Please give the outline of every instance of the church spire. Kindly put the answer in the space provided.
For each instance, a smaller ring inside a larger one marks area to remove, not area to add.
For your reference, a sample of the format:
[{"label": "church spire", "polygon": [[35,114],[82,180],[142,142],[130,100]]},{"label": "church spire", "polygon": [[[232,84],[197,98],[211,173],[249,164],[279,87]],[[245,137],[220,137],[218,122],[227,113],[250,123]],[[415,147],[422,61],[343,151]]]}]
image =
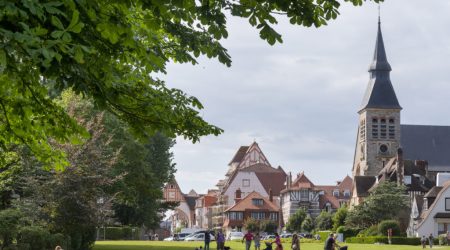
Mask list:
[{"label": "church spire", "polygon": [[390,80],[390,75],[391,67],[387,60],[381,29],[381,23],[379,17],[378,24],[378,29],[375,48],[372,62],[369,68],[370,76],[370,80],[368,85],[366,91],[362,104],[361,110],[369,108],[396,109],[401,109],[394,90]]}]

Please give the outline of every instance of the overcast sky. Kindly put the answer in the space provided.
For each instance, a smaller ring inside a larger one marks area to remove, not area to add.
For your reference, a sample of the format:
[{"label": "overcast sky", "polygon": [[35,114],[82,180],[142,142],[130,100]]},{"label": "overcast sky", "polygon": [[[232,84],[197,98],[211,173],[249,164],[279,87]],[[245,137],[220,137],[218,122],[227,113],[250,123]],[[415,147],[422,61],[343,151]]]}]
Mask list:
[{"label": "overcast sky", "polygon": [[[213,188],[219,179],[223,179],[230,160],[241,145],[250,145],[255,139],[271,164],[296,173],[303,171],[316,184],[324,185],[331,184],[351,173],[356,136],[359,108],[369,79],[368,68],[373,54],[377,28],[377,5],[368,1],[363,7],[355,7],[343,2],[338,19],[319,29],[294,26],[282,19],[276,29],[282,33],[284,42],[273,46],[260,39],[257,30],[251,27],[245,19],[228,18],[229,39],[223,41],[223,45],[228,49],[233,61],[232,67],[228,68],[215,60],[201,59],[199,66],[173,64],[168,67],[168,74],[164,78],[169,86],[182,89],[189,94],[198,97],[206,107],[201,114],[207,121],[226,130],[222,135],[205,137],[199,143],[194,144],[179,138],[173,150],[177,167],[176,179],[186,194],[191,188],[200,193]],[[388,59],[392,67],[391,79],[402,109],[401,124],[419,124],[450,125],[450,0],[387,0],[381,7],[382,30]]]}]

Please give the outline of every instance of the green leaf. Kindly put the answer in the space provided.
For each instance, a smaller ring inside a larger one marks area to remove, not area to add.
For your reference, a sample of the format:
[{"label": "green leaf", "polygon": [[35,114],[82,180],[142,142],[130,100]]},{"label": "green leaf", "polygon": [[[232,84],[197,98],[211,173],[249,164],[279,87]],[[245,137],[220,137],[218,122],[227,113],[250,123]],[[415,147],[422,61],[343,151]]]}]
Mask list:
[{"label": "green leaf", "polygon": [[51,22],[53,25],[61,30],[64,30],[64,27],[62,23],[59,18],[53,15],[51,18]]},{"label": "green leaf", "polygon": [[76,47],[75,50],[74,58],[78,63],[83,64],[84,62],[84,54],[81,48],[82,47]]},{"label": "green leaf", "polygon": [[79,12],[76,10],[74,10],[71,21],[68,27],[68,31],[69,30],[75,26],[78,22],[79,18]]},{"label": "green leaf", "polygon": [[6,69],[7,65],[7,57],[5,52],[2,48],[0,51],[0,73],[1,73]]}]

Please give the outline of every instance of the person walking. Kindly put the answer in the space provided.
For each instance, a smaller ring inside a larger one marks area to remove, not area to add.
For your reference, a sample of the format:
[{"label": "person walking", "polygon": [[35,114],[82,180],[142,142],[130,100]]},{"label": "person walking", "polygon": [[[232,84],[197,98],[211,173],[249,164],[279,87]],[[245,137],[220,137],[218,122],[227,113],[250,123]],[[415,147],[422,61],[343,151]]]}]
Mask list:
[{"label": "person walking", "polygon": [[431,232],[428,238],[429,244],[431,249],[433,246],[433,242],[434,238],[432,234]]},{"label": "person walking", "polygon": [[425,249],[426,247],[427,239],[424,234],[421,239],[422,248]]},{"label": "person walking", "polygon": [[254,241],[255,246],[255,250],[260,250],[260,242],[261,238],[259,234],[259,232],[257,232],[253,239]]},{"label": "person walking", "polygon": [[293,234],[292,240],[291,247],[292,250],[300,250],[300,242],[299,238],[297,234]]},{"label": "person walking", "polygon": [[217,234],[216,243],[217,241],[217,250],[224,250],[225,238],[225,237],[221,230],[219,230]]},{"label": "person walking", "polygon": [[249,250],[250,250],[252,239],[253,241],[253,235],[250,231],[246,231],[248,232],[243,236],[242,243],[245,239],[246,248],[244,249]]},{"label": "person walking", "polygon": [[209,246],[211,238],[210,231],[208,230],[210,229],[206,230],[204,238],[204,249],[206,250],[210,250]]},{"label": "person walking", "polygon": [[332,233],[330,233],[330,234],[326,241],[325,242],[324,250],[335,250],[337,246],[338,250],[339,249],[339,245],[336,242],[337,235],[336,235]]},{"label": "person walking", "polygon": [[275,233],[275,240],[271,243],[275,243],[276,245],[276,246],[275,250],[282,250],[283,248],[280,237],[278,233]]}]

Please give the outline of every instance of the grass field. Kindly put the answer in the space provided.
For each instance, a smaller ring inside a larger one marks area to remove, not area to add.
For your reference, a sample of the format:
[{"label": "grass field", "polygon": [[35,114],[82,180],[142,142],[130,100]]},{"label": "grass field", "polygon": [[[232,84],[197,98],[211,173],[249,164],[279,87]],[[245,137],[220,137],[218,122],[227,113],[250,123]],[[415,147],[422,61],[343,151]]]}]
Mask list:
[{"label": "grass field", "polygon": [[[165,242],[161,241],[157,242],[153,241],[100,241],[95,244],[94,250],[193,250],[203,244],[201,242]],[[384,249],[401,250],[419,250],[423,248],[420,246],[386,245],[375,245],[353,244],[340,244],[343,245],[348,245],[349,250],[380,250]],[[323,244],[311,243],[303,243],[301,246],[301,250],[323,250]],[[237,242],[227,242],[226,246],[230,246],[232,250],[244,250],[245,248],[244,244]],[[450,247],[434,246],[433,249],[450,250]],[[210,244],[211,250],[216,249],[216,245],[214,241]],[[286,244],[284,247],[285,250],[291,250],[290,246]],[[426,249],[429,249],[428,245]],[[264,247],[260,248],[264,250]]]}]

